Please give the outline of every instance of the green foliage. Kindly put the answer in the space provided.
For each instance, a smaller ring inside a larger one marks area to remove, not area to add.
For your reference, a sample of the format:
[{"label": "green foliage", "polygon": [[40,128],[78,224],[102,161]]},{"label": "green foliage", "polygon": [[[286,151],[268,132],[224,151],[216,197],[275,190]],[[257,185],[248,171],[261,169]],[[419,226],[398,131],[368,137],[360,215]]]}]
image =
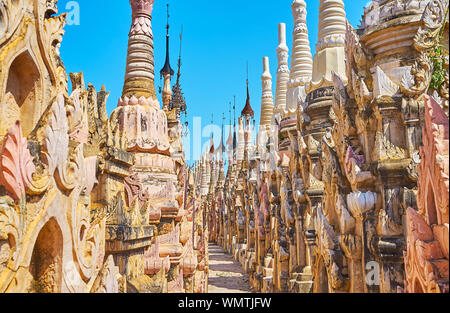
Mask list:
[{"label": "green foliage", "polygon": [[428,54],[433,63],[433,73],[430,85],[431,89],[437,90],[441,87],[445,80],[446,67],[445,64],[445,56],[449,57],[449,52],[444,46],[439,44]]},{"label": "green foliage", "polygon": [[[445,81],[445,75],[448,70],[449,50],[445,48],[445,46],[439,43],[444,42],[444,32],[446,25],[446,20],[444,20],[443,26],[439,34],[437,43],[435,47],[428,54],[429,58],[433,63],[433,74],[430,85],[430,89],[439,90]],[[446,15],[447,17],[448,10]]]}]

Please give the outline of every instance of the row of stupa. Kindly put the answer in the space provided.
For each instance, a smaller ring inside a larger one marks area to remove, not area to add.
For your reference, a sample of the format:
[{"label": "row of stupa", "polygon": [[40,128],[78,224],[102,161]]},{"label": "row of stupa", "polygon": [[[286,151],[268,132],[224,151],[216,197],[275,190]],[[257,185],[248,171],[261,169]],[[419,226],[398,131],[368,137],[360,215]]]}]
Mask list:
[{"label": "row of stupa", "polygon": [[[253,139],[254,113],[248,97],[235,134],[231,131],[228,140],[228,169],[225,174],[222,143],[217,150],[211,141],[210,148],[194,168],[194,181],[199,190],[196,199],[206,214],[210,240],[217,243],[233,255],[249,275],[251,284],[256,292],[343,293],[449,292],[448,232],[449,218],[448,175],[448,65],[441,74],[438,62],[448,59],[448,0],[373,0],[366,5],[359,29],[354,29],[347,20],[343,0],[319,0],[319,35],[314,58],[311,53],[308,35],[306,1],[294,0],[292,4],[294,23],[291,64],[289,69],[285,24],[279,24],[278,67],[274,102],[268,57],[263,60],[261,119],[255,143]],[[443,54],[436,59],[436,51]]]},{"label": "row of stupa", "polygon": [[[345,40],[347,20],[343,1],[321,1],[319,9],[319,34],[314,61],[312,56],[307,24],[307,6],[305,0],[297,0],[292,2],[292,10],[294,19],[293,42],[293,48],[290,68],[288,63],[289,55],[289,49],[286,42],[286,24],[282,23],[278,25],[279,43],[277,50],[277,57],[278,61],[275,98],[273,94],[272,81],[268,57],[263,57],[262,92],[259,134],[255,144],[261,145],[267,137],[266,131],[277,128],[284,134],[297,125],[297,111],[300,105],[304,105],[307,95],[315,90],[333,85],[332,73],[336,73],[346,81],[345,64]],[[247,98],[238,123],[238,127],[230,127],[230,132],[225,146],[223,142],[224,133],[218,148],[214,147],[213,138],[211,141],[210,146],[202,158],[207,159],[216,158],[224,163],[224,154],[227,153],[227,160],[232,163],[243,160],[246,146],[254,150],[253,133],[255,129],[254,111],[250,103],[249,87],[247,78]]]}]

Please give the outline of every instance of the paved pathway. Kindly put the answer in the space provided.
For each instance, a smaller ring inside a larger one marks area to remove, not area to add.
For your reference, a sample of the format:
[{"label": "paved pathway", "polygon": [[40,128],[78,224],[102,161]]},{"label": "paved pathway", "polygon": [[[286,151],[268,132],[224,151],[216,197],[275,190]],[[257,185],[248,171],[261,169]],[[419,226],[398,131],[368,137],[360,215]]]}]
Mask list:
[{"label": "paved pathway", "polygon": [[251,293],[252,291],[249,281],[249,277],[244,271],[240,263],[234,260],[232,256],[230,255],[223,249],[216,244],[210,243],[209,246],[209,278],[208,285],[209,283],[208,292],[211,293]]}]

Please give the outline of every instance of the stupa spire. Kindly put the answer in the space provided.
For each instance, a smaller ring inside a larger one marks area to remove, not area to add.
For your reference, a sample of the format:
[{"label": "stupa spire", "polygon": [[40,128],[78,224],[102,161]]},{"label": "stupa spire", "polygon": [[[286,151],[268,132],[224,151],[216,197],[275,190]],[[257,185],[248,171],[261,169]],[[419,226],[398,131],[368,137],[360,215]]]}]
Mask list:
[{"label": "stupa spire", "polygon": [[310,91],[325,86],[333,85],[332,76],[333,71],[343,79],[346,80],[345,63],[345,45],[346,23],[347,22],[344,4],[343,0],[320,0],[319,13],[319,29],[318,42],[316,46],[316,53],[314,57],[313,74]]},{"label": "stupa spire", "polygon": [[275,114],[280,114],[286,109],[287,101],[287,92],[289,77],[290,72],[288,64],[289,53],[289,49],[286,43],[286,24],[282,23],[278,26],[279,41],[279,45],[277,49],[278,66],[277,75],[276,87],[275,106]]},{"label": "stupa spire", "polygon": [[182,63],[181,59],[182,49],[182,42],[183,28],[181,29],[180,38],[180,47],[178,63],[177,80],[175,85],[173,88],[173,96],[171,100],[170,108],[171,110],[175,108],[179,110],[178,114],[179,113],[182,112],[186,112],[187,108],[186,101],[183,93],[182,90],[180,82],[181,72],[181,67]]},{"label": "stupa spire", "polygon": [[201,168],[201,187],[200,192],[202,196],[206,195],[208,192],[208,183],[209,185],[208,172],[209,164],[206,159],[204,154],[202,157],[200,168]]},{"label": "stupa spire", "polygon": [[169,30],[170,29],[169,20],[170,16],[169,11],[169,4],[167,4],[167,23],[166,30],[167,28],[166,39],[166,58],[165,63],[163,67],[160,72],[160,76],[164,78],[163,99],[163,107],[164,111],[168,111],[169,105],[172,97],[171,82],[171,78],[174,74],[174,70],[170,67],[170,56],[169,43],[170,39]]},{"label": "stupa spire", "polygon": [[237,136],[236,117],[236,97],[234,96],[233,115],[233,119],[234,123],[233,128],[233,163],[235,163],[236,159],[236,152],[238,144]]},{"label": "stupa spire", "polygon": [[245,118],[246,120],[251,118],[254,117],[254,112],[250,104],[249,84],[248,73],[248,62],[247,64],[247,78],[246,82],[247,88],[247,94],[246,103],[244,108],[241,113],[241,116]]},{"label": "stupa spire", "polygon": [[291,61],[290,78],[288,84],[287,115],[296,114],[298,105],[299,98],[303,99],[306,97],[305,86],[311,79],[313,65],[307,26],[307,12],[305,0],[294,0],[292,4],[292,11],[294,19],[293,44],[293,49]]},{"label": "stupa spire", "polygon": [[125,79],[122,96],[130,98],[134,96],[137,98],[143,97],[156,99],[156,95],[154,83],[154,66],[153,43],[153,35],[151,22],[154,0],[130,0],[130,4],[132,9],[132,22],[131,29],[129,33],[127,60]]},{"label": "stupa spire", "polygon": [[223,162],[223,154],[226,149],[225,147],[223,137],[224,139],[224,123],[225,117],[223,113],[222,121],[221,136],[221,140],[218,149],[216,150],[217,156],[217,160]]},{"label": "stupa spire", "polygon": [[166,56],[165,63],[163,67],[160,72],[161,76],[164,77],[168,74],[168,75],[172,76],[174,75],[174,71],[171,67],[170,62],[170,52],[169,48],[170,36],[169,31],[170,27],[169,20],[170,16],[169,11],[169,4],[167,4],[167,20],[166,31],[167,29],[166,38]]},{"label": "stupa spire", "polygon": [[170,155],[170,146],[168,132],[168,124],[166,115],[160,105],[155,93],[154,78],[153,37],[151,25],[151,16],[153,8],[154,0],[130,0],[130,4],[132,9],[132,26],[129,34],[127,62],[125,80],[123,91],[123,95],[118,102],[118,107],[111,115],[117,115],[120,120],[119,127],[124,137],[128,152],[143,153],[153,153],[157,154]]},{"label": "stupa spire", "polygon": [[270,127],[272,117],[274,108],[273,100],[272,85],[272,77],[270,73],[269,61],[269,57],[263,57],[263,65],[264,71],[262,77],[262,90],[261,113],[261,119],[260,126]]},{"label": "stupa spire", "polygon": [[343,0],[320,0],[319,13],[319,29],[318,42],[316,46],[316,52],[318,52],[324,48],[329,47],[336,46],[340,46],[345,43],[346,23],[346,14]]},{"label": "stupa spire", "polygon": [[239,127],[238,134],[237,161],[242,161],[244,160],[245,144],[245,134],[244,127],[243,118],[239,118]]},{"label": "stupa spire", "polygon": [[227,154],[229,165],[231,165],[233,161],[233,128],[231,114],[231,103],[230,101],[230,105],[229,114],[230,114],[229,125],[230,125],[229,134],[228,138],[226,142],[227,150]]}]

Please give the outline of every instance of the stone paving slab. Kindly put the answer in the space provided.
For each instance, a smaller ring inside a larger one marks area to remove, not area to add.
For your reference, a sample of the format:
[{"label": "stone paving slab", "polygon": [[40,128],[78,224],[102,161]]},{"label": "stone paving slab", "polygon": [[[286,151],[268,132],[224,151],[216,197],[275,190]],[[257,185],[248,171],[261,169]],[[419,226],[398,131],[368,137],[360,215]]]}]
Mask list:
[{"label": "stone paving slab", "polygon": [[233,257],[222,248],[216,244],[210,243],[209,246],[209,268],[208,293],[251,293],[253,292],[249,282],[249,276],[244,271],[240,263],[234,260]]}]

